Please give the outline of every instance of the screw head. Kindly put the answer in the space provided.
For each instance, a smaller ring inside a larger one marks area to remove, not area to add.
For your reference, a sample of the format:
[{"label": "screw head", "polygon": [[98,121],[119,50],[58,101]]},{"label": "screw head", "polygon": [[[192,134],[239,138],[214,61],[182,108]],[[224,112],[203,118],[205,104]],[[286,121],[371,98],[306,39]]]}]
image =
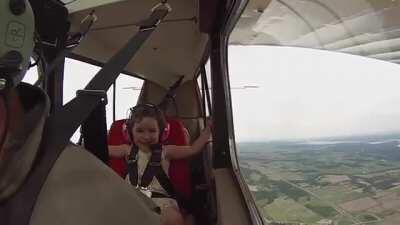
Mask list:
[{"label": "screw head", "polygon": [[10,0],[9,6],[12,13],[17,16],[20,15],[25,12],[26,8],[26,5],[25,0]]}]

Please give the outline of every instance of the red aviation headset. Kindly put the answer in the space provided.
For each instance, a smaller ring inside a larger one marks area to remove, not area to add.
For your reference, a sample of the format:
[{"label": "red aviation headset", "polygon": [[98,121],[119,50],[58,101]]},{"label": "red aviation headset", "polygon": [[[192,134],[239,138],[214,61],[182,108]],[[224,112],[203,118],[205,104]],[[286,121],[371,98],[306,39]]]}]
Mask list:
[{"label": "red aviation headset", "polygon": [[133,138],[132,129],[134,124],[134,120],[133,119],[137,113],[141,110],[153,112],[156,114],[158,124],[160,129],[160,133],[159,142],[162,143],[166,141],[169,135],[170,131],[170,127],[169,123],[166,122],[163,112],[155,105],[146,103],[147,104],[140,104],[133,107],[129,109],[129,114],[128,118],[122,127],[123,131],[124,138],[130,142],[131,143],[133,143]]}]

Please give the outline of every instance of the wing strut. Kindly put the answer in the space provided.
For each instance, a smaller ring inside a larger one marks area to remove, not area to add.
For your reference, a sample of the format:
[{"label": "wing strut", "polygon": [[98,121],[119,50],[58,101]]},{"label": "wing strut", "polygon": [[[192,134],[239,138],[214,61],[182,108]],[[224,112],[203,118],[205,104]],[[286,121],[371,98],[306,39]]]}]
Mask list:
[{"label": "wing strut", "polygon": [[10,225],[14,224],[23,225],[28,225],[38,195],[52,167],[59,156],[68,144],[73,133],[99,103],[106,101],[105,94],[108,89],[124,68],[137,52],[141,46],[155,29],[160,22],[168,13],[171,9],[166,3],[162,3],[153,8],[151,16],[146,20],[142,22],[139,30],[118,53],[111,58],[89,83],[84,90],[80,91],[75,98],[62,107],[58,112],[53,114],[46,120],[41,147],[42,154],[21,189],[11,198],[6,202],[0,206],[0,216],[2,225]]}]

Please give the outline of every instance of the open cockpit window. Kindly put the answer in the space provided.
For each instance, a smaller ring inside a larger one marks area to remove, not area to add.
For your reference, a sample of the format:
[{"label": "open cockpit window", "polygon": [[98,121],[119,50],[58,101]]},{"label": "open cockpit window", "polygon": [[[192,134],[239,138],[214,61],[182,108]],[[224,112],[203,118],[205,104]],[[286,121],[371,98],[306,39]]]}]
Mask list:
[{"label": "open cockpit window", "polygon": [[39,76],[38,75],[37,66],[34,66],[30,68],[29,69],[23,79],[23,82],[25,82],[33,85],[37,81]]},{"label": "open cockpit window", "polygon": [[[254,1],[250,0],[231,36],[228,51],[228,60],[235,130],[240,170],[264,219],[270,224],[303,224],[344,225],[367,224],[382,225],[399,224],[400,188],[400,93],[397,86],[400,80],[398,45],[400,25],[400,5],[398,1],[385,0],[379,1],[364,0],[342,1],[304,1],[288,0]],[[235,86],[254,87],[235,89]]]},{"label": "open cockpit window", "polygon": [[258,87],[254,89],[232,90],[233,111],[237,146],[241,171],[265,220],[278,223],[311,224],[341,224],[346,225],[367,223],[376,224],[392,224],[400,218],[400,214],[397,210],[400,202],[400,129],[399,125],[400,113],[400,96],[397,85],[400,81],[400,67],[395,64],[362,57],[324,51],[290,47],[246,46],[229,46],[230,81],[232,85],[236,83],[255,83]]}]

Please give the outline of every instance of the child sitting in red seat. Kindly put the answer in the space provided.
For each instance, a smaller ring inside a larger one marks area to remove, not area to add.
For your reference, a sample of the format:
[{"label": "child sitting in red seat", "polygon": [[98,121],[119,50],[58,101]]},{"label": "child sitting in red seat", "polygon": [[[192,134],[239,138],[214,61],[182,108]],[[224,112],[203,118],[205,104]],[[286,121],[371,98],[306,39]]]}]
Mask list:
[{"label": "child sitting in red seat", "polygon": [[[169,173],[170,179],[176,191],[180,193],[185,198],[189,201],[192,197],[192,192],[191,171],[188,159],[172,160],[169,169]],[[190,141],[189,133],[184,126],[179,120],[171,118],[166,118],[166,120],[169,125],[169,134],[163,144],[168,145],[177,145],[181,146],[185,145],[189,145]],[[126,145],[130,145],[129,135],[128,135],[126,127],[126,120],[124,119],[122,120],[118,120],[113,123],[109,131],[108,138],[108,145],[114,146],[126,144]],[[119,175],[123,178],[125,178],[127,174],[127,167],[125,159],[110,157],[109,166]]]},{"label": "child sitting in red seat", "polygon": [[165,131],[166,123],[163,114],[156,106],[150,105],[140,105],[131,109],[131,114],[127,124],[128,131],[130,138],[133,142],[132,146],[127,145],[109,146],[109,152],[110,156],[120,158],[127,157],[130,171],[128,179],[135,187],[139,188],[147,195],[152,198],[157,205],[161,208],[161,216],[163,224],[185,224],[178,206],[179,197],[175,193],[170,191],[168,175],[168,171],[170,160],[184,159],[200,152],[211,136],[211,129],[208,125],[196,140],[191,146],[161,145],[161,140]]}]

